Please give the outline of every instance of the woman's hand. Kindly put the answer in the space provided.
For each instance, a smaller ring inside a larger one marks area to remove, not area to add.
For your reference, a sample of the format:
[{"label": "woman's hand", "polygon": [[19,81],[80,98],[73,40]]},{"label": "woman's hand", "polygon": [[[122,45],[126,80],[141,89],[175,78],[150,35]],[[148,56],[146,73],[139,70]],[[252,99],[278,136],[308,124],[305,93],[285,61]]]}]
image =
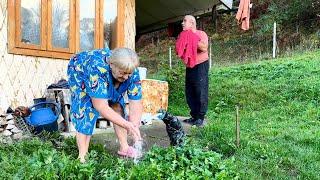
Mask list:
[{"label": "woman's hand", "polygon": [[141,138],[139,127],[140,126],[136,126],[133,122],[126,121],[127,123],[126,122],[125,128],[128,132],[129,135],[130,133],[133,137],[135,141],[140,140]]}]

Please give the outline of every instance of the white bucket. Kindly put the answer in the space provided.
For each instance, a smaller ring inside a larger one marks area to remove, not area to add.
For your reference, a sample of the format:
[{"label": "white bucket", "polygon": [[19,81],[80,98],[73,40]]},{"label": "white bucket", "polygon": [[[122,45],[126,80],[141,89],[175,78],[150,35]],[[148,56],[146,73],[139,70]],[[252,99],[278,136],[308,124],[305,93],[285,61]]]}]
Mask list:
[{"label": "white bucket", "polygon": [[142,67],[138,67],[140,77],[141,81],[142,79],[146,79],[147,69],[148,68]]}]

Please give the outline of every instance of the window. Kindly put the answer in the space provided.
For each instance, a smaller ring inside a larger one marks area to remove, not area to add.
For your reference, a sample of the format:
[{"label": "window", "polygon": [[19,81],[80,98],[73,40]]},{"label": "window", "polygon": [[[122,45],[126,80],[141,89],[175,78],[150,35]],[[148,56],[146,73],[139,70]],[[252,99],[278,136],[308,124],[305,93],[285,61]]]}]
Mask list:
[{"label": "window", "polygon": [[118,27],[119,23],[117,19],[118,13],[118,0],[8,0],[8,18],[9,31],[8,35],[9,53],[27,55],[67,59],[73,54],[80,51],[106,47],[113,48],[117,46],[115,31],[123,29]]}]

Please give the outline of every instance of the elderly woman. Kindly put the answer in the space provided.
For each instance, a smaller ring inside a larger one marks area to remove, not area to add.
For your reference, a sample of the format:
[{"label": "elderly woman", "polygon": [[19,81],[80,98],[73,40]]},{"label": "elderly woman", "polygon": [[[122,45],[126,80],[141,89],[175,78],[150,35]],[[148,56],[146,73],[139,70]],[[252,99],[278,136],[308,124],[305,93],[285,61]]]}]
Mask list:
[{"label": "elderly woman", "polygon": [[[72,96],[71,115],[71,120],[75,125],[77,142],[79,153],[79,158],[81,162],[85,162],[85,157],[88,151],[90,139],[93,133],[94,128],[99,115],[113,123],[116,134],[120,144],[119,155],[134,158],[138,152],[131,146],[129,146],[127,140],[128,134],[132,134],[135,142],[141,139],[139,128],[142,111],[141,94],[141,87],[139,73],[137,69],[139,62],[137,54],[133,50],[126,48],[119,48],[112,51],[106,48],[104,49],[81,52],[70,59],[68,67],[68,78]],[[129,117],[125,111],[125,104],[123,96],[126,91],[129,99]]]}]

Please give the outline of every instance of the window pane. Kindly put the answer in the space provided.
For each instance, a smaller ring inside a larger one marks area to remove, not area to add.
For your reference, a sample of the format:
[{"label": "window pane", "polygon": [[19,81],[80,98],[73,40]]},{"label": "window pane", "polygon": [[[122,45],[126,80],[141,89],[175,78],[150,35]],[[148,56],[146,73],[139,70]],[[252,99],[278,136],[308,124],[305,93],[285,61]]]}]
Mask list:
[{"label": "window pane", "polygon": [[53,47],[66,48],[70,47],[69,46],[69,27],[70,23],[69,19],[70,15],[69,6],[69,1],[63,0],[53,0],[52,3],[52,43]]},{"label": "window pane", "polygon": [[80,49],[81,51],[86,50],[92,50],[94,47],[94,39],[95,19],[95,0],[80,0]]},{"label": "window pane", "polygon": [[104,14],[103,13],[104,21],[104,47],[111,47],[111,42],[113,41],[112,39],[114,38],[113,35],[115,31],[116,25],[115,20],[116,22],[117,12],[117,0],[104,0],[104,8],[103,6]]},{"label": "window pane", "polygon": [[40,27],[41,6],[40,1],[42,0],[21,0],[21,42],[25,43],[30,44],[40,45]]}]

